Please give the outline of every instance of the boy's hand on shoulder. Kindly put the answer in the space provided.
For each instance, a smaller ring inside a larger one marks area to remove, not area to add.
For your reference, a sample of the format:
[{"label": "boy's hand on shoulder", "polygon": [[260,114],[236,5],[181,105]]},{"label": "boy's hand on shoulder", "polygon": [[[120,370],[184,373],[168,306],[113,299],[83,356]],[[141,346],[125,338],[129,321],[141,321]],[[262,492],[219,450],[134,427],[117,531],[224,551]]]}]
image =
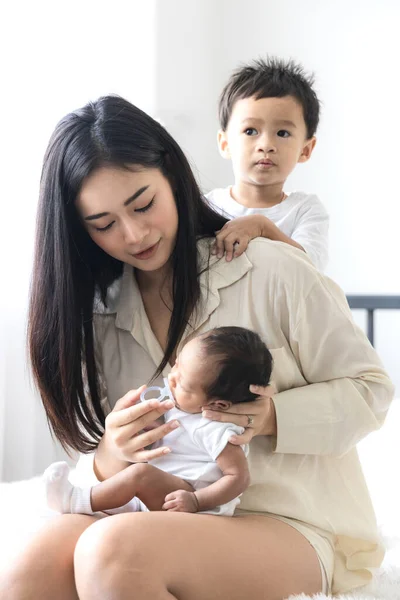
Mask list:
[{"label": "boy's hand on shoulder", "polygon": [[239,257],[246,249],[250,241],[257,237],[270,237],[268,233],[271,226],[276,227],[268,218],[262,215],[250,215],[239,217],[227,222],[222,229],[216,232],[216,239],[212,248],[212,253],[217,255],[221,259],[225,253],[226,261],[230,261],[235,257]]}]

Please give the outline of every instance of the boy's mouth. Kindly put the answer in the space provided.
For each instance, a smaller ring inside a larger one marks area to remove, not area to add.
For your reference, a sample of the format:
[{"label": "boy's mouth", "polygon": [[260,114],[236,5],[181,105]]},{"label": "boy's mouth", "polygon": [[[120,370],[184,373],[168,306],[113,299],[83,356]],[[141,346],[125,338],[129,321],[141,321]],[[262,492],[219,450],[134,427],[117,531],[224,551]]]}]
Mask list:
[{"label": "boy's mouth", "polygon": [[256,162],[257,165],[266,166],[275,166],[275,164],[272,160],[268,159],[262,159]]}]

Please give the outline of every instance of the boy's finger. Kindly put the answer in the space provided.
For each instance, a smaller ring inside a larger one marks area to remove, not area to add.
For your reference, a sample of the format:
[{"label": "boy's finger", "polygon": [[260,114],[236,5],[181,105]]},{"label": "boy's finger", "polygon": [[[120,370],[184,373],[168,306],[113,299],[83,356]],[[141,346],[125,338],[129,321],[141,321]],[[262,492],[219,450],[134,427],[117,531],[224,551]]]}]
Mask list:
[{"label": "boy's finger", "polygon": [[225,238],[225,243],[226,261],[229,262],[233,259],[234,254],[235,246],[238,242],[234,237],[229,237]]}]

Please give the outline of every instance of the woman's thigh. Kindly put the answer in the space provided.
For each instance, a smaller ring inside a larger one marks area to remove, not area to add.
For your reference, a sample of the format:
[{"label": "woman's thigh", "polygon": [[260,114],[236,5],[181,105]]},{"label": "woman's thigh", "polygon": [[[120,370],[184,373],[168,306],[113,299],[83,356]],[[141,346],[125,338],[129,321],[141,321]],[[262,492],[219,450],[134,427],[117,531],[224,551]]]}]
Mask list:
[{"label": "woman's thigh", "polygon": [[258,516],[218,517],[214,516],[156,512],[118,515],[95,524],[85,532],[78,543],[75,558],[75,571],[79,597],[85,600],[111,596],[122,600],[131,598],[131,592],[135,589],[135,600],[164,600],[175,598],[182,600],[242,600],[247,597],[256,600],[281,600],[293,594],[303,593],[312,594],[321,590],[321,574],[319,562],[315,551],[303,535],[285,523],[268,517]]},{"label": "woman's thigh", "polygon": [[55,517],[40,530],[36,534],[21,553],[19,557],[10,564],[5,572],[0,573],[0,600],[78,600],[74,577],[73,560],[76,543],[80,536],[86,528],[93,524],[96,519],[85,515],[64,515],[59,517]]}]

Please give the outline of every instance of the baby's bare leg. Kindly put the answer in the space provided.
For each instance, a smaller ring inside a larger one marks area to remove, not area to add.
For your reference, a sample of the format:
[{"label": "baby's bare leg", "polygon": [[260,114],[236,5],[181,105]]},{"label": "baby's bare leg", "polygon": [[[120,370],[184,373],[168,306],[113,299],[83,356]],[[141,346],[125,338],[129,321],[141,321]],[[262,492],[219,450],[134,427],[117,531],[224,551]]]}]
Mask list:
[{"label": "baby's bare leg", "polygon": [[189,484],[177,477],[161,470],[147,463],[137,463],[126,468],[110,478],[93,487],[91,491],[91,506],[93,511],[105,511],[123,506],[136,496],[152,511],[160,511],[163,505],[165,497],[170,493],[180,489],[188,491],[195,491]]}]

